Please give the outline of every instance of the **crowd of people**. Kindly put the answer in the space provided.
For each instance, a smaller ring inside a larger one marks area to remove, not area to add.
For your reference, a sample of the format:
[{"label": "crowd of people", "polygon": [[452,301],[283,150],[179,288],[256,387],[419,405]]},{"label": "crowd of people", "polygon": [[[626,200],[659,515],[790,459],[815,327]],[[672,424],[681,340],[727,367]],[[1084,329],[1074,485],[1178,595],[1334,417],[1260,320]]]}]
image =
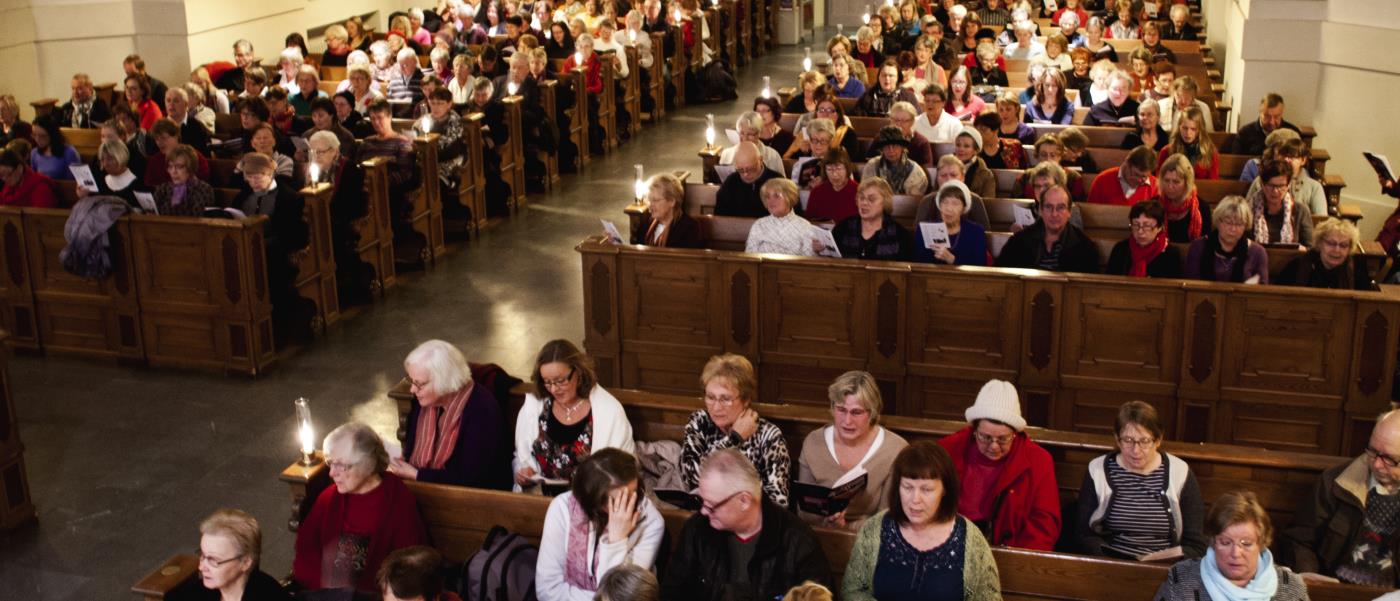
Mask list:
[{"label": "crowd of people", "polygon": [[[1278,532],[1247,482],[1207,504],[1189,462],[1163,449],[1165,426],[1153,404],[1124,402],[1112,427],[1115,449],[1088,462],[1075,504],[1062,509],[1055,459],[1033,439],[1016,386],[1001,380],[986,381],[965,413],[966,426],[938,440],[909,441],[881,424],[884,401],[874,377],[860,370],[840,374],[828,388],[829,423],[806,434],[800,450],[790,451],[781,428],[758,413],[756,372],[748,360],[733,353],[711,357],[698,378],[703,401],[685,425],[678,451],[663,460],[651,441],[637,441],[621,403],[598,384],[591,359],[566,340],[551,341],[540,350],[530,377],[535,389],[516,418],[514,440],[506,438],[506,408],[452,344],[433,339],[413,349],[403,364],[414,398],[405,423],[401,458],[368,425],[352,421],[329,432],[321,449],[333,483],[316,498],[296,535],[294,589],[411,599],[414,591],[442,591],[441,557],[427,545],[427,531],[406,480],[553,496],[543,520],[534,573],[535,594],[543,601],[582,599],[771,599],[836,585],[813,526],[847,531],[855,536],[839,589],[842,599],[999,599],[1002,591],[993,547],[1069,552],[1124,560],[1174,564],[1156,599],[1307,600],[1307,582],[1341,581],[1389,589],[1400,583],[1393,561],[1397,540],[1395,502],[1400,485],[1400,411],[1380,415],[1363,454],[1323,473],[1287,528]],[[267,591],[267,598],[287,598],[277,582],[258,570],[258,522],[236,510],[220,510],[201,524],[200,579],[186,584],[184,593]],[[663,491],[674,474],[698,506],[666,556]],[[851,480],[839,506],[802,503],[791,486],[837,488]]]}]

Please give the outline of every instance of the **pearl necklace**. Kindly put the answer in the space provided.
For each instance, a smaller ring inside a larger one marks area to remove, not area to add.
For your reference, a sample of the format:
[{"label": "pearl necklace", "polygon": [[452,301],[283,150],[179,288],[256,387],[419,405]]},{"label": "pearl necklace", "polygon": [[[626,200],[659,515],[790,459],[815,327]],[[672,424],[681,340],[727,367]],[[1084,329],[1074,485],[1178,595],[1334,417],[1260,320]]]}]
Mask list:
[{"label": "pearl necklace", "polygon": [[572,421],[574,412],[580,407],[588,401],[585,399],[579,399],[570,406],[564,406],[560,403],[560,407],[564,413],[564,421]]}]

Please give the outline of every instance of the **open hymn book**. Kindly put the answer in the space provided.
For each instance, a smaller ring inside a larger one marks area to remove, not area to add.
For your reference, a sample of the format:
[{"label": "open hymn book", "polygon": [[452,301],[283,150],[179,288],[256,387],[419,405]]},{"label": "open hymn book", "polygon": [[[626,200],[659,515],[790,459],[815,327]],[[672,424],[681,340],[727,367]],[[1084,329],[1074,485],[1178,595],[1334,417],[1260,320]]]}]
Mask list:
[{"label": "open hymn book", "polygon": [[799,508],[806,512],[827,517],[845,510],[853,499],[867,488],[869,476],[865,468],[857,467],[845,474],[830,487],[797,481],[792,482],[792,496]]},{"label": "open hymn book", "polygon": [[1183,549],[1179,546],[1174,546],[1163,550],[1138,556],[1136,559],[1141,562],[1173,562],[1184,557]]}]

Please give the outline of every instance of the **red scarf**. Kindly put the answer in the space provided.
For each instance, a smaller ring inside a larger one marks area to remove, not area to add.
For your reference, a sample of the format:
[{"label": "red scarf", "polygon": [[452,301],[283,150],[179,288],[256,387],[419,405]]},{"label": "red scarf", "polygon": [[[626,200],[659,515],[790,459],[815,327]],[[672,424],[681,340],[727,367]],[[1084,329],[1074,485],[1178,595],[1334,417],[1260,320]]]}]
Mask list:
[{"label": "red scarf", "polygon": [[[442,469],[454,451],[460,430],[460,423],[468,398],[474,387],[474,382],[469,384],[453,394],[446,404],[432,407],[422,407],[417,422],[415,442],[410,461],[417,469]],[[442,440],[437,440],[440,433]]]},{"label": "red scarf", "polygon": [[1131,267],[1128,274],[1132,277],[1147,277],[1147,266],[1167,248],[1168,238],[1164,229],[1158,235],[1149,246],[1140,246],[1135,239],[1130,238]]},{"label": "red scarf", "polygon": [[1188,234],[1189,240],[1194,240],[1202,236],[1202,217],[1200,212],[1197,192],[1193,189],[1187,199],[1180,204],[1174,204],[1163,195],[1159,195],[1159,199],[1166,210],[1167,221],[1175,221],[1185,217],[1189,217]]}]

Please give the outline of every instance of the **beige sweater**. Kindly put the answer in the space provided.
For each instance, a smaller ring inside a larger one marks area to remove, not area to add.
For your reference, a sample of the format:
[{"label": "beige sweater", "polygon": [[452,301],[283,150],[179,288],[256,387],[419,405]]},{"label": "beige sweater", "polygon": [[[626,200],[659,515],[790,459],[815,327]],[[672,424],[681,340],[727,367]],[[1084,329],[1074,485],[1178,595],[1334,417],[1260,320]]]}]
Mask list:
[{"label": "beige sweater", "polygon": [[[908,445],[907,441],[892,431],[885,429],[883,442],[864,465],[869,477],[866,490],[854,498],[846,510],[847,528],[853,531],[859,529],[864,519],[885,508],[890,485],[889,479],[894,459],[902,449]],[[829,449],[825,438],[829,426],[810,432],[803,443],[799,460],[798,481],[830,486],[848,471],[839,465]],[[819,523],[822,517],[799,511],[803,519],[813,523]]]}]

